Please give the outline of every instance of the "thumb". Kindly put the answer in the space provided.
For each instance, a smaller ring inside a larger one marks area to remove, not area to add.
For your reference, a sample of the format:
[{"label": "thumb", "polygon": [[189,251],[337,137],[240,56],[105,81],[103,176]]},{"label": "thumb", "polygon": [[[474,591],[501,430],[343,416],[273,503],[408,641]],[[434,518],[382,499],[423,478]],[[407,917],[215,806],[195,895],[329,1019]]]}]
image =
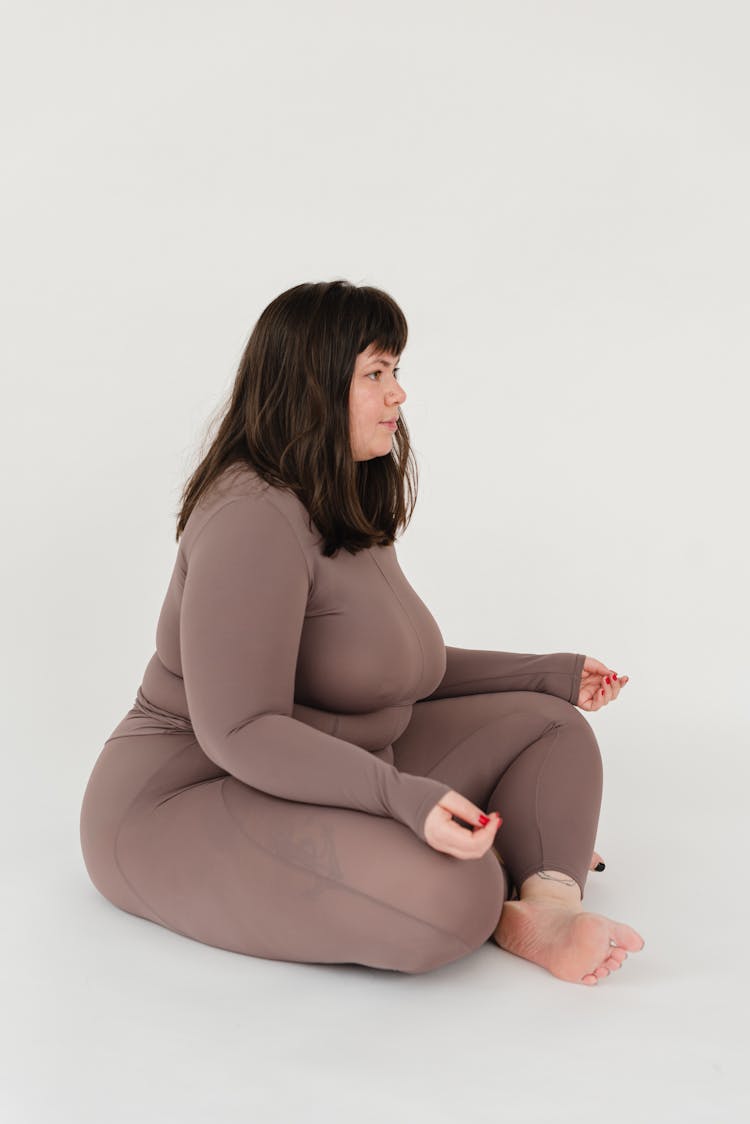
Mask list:
[{"label": "thumb", "polygon": [[455,790],[451,790],[440,799],[439,806],[469,823],[477,827],[483,826],[479,817],[486,814],[471,801]]}]

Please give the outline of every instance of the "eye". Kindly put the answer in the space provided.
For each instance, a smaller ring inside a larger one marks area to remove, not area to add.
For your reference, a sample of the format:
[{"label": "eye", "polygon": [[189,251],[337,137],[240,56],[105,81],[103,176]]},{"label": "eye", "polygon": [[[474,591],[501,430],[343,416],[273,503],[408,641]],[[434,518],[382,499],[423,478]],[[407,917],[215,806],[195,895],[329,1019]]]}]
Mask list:
[{"label": "eye", "polygon": [[[370,375],[379,375],[383,373],[382,369],[377,370],[369,372],[367,377],[370,377]],[[401,369],[396,367],[393,372],[395,377],[397,376],[397,372]]]}]

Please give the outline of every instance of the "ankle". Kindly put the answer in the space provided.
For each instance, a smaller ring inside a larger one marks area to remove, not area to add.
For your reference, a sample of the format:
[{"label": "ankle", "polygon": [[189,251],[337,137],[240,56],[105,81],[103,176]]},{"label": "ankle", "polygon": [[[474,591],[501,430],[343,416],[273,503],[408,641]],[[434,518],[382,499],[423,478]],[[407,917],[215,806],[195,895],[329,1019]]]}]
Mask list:
[{"label": "ankle", "polygon": [[569,875],[560,871],[544,869],[540,872],[536,872],[524,880],[520,889],[520,900],[530,900],[558,904],[571,909],[582,909],[582,895],[578,883]]}]

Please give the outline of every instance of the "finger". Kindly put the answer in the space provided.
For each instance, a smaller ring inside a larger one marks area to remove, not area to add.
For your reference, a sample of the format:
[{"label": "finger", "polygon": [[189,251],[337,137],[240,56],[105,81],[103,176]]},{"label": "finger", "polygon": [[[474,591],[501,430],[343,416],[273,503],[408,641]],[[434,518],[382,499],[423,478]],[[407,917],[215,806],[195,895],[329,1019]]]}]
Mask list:
[{"label": "finger", "polygon": [[463,860],[467,860],[475,857],[474,850],[470,841],[474,839],[474,835],[450,822],[447,826],[446,835],[440,841],[441,849],[452,856]]},{"label": "finger", "polygon": [[[448,813],[450,822],[458,825],[466,834],[470,836],[483,829],[492,825],[497,821],[492,819],[492,815],[497,816],[495,812],[489,817],[481,811],[478,816],[478,823],[471,820],[467,820],[462,816]],[[502,822],[502,817],[499,821]]]},{"label": "finger", "polygon": [[451,790],[442,797],[439,802],[440,807],[458,817],[473,827],[479,827],[485,814],[478,806],[458,792]]},{"label": "finger", "polygon": [[487,823],[476,827],[471,834],[470,840],[480,840],[480,847],[485,840],[491,845],[503,821],[501,816],[496,812],[491,812]]},{"label": "finger", "polygon": [[592,711],[598,711],[605,703],[605,698],[602,692],[602,686],[601,683],[594,688],[589,708]]},{"label": "finger", "polygon": [[497,828],[501,820],[494,812],[489,823],[482,827],[477,827],[472,834],[451,821],[447,824],[451,838],[447,841],[452,848],[450,852],[457,857],[464,859],[481,858],[492,845],[497,833]]}]

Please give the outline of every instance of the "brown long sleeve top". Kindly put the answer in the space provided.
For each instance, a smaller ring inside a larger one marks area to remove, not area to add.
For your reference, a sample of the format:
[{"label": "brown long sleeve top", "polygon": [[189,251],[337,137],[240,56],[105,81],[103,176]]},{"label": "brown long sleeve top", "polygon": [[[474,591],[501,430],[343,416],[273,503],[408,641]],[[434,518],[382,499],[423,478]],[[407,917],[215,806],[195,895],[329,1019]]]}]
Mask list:
[{"label": "brown long sleeve top", "polygon": [[351,808],[395,818],[424,839],[424,820],[450,786],[435,779],[403,773],[394,766],[392,744],[408,726],[415,701],[503,690],[536,690],[577,701],[584,654],[533,655],[446,647],[436,621],[403,574],[393,545],[325,558],[319,549],[321,540],[302,503],[289,491],[270,486],[245,465],[234,465],[201,499],[188,518],[157,626],[156,649],[120,733],[190,728],[209,760],[248,785],[285,799]]}]

